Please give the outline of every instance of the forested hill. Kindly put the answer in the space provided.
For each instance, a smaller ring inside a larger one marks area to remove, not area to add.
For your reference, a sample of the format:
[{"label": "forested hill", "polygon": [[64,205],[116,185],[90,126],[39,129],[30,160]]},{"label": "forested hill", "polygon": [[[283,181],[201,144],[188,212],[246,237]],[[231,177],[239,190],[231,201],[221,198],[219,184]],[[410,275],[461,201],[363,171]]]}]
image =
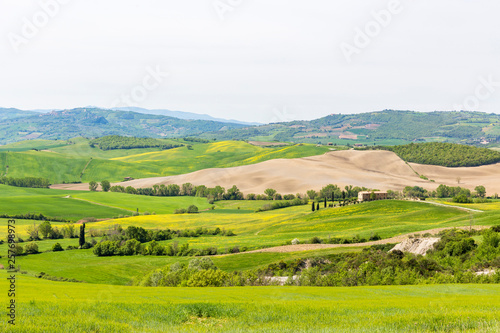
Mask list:
[{"label": "forested hill", "polygon": [[0,108],[0,121],[4,121],[5,120],[18,118],[27,117],[37,114],[36,112],[30,111],[23,111],[18,109],[12,108]]},{"label": "forested hill", "polygon": [[254,126],[203,120],[189,120],[159,115],[94,108],[78,108],[70,110],[56,111],[40,114],[34,114],[14,109],[0,109],[0,144],[31,139],[67,139],[80,136],[92,138],[111,135],[160,138],[169,138],[190,136],[206,139],[271,141],[334,144],[390,145],[403,144],[412,142],[441,141],[470,144],[500,143],[500,115],[477,112],[421,112],[388,110],[357,114],[334,114],[311,121],[296,121]]},{"label": "forested hill", "polygon": [[5,116],[0,124],[0,144],[31,139],[67,139],[80,136],[87,137],[99,137],[109,135],[124,135],[128,136],[166,138],[175,137],[192,136],[207,132],[212,132],[243,127],[244,125],[202,120],[186,120],[166,116],[146,114],[127,111],[119,111],[95,108],[79,108],[70,110],[56,111],[40,114],[27,113],[14,109],[9,112],[5,111]]},{"label": "forested hill", "polygon": [[398,144],[415,141],[434,141],[439,140],[472,144],[483,142],[500,142],[500,115],[480,112],[456,111],[444,112],[423,112],[384,110],[384,111],[355,114],[334,114],[318,119],[310,121],[295,121],[283,123],[278,123],[232,130],[219,133],[203,134],[202,136],[207,138],[216,137],[220,139],[244,139],[265,138],[269,140],[318,143],[337,142],[342,139],[344,143],[361,143],[366,145],[383,144]]},{"label": "forested hill", "polygon": [[405,161],[423,164],[436,165],[451,167],[467,167],[485,165],[500,162],[500,152],[495,151],[488,149],[449,143],[442,143],[435,142],[431,143],[425,143],[404,145],[388,147],[385,148],[396,153],[399,157]]}]

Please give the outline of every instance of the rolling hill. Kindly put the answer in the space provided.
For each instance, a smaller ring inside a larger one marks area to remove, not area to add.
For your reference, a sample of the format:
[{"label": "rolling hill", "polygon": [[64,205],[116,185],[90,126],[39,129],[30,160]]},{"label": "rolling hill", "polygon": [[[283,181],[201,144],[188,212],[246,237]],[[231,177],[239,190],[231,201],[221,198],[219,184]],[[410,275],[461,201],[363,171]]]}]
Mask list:
[{"label": "rolling hill", "polygon": [[[218,185],[229,188],[235,184],[245,194],[251,193],[262,194],[266,188],[273,188],[282,194],[306,193],[310,189],[318,190],[328,184],[337,184],[342,188],[347,185],[357,186],[383,190],[403,190],[405,186],[419,186],[429,190],[434,190],[441,184],[464,187],[472,190],[479,185],[485,186],[489,196],[500,192],[500,184],[497,179],[500,172],[500,163],[493,164],[476,167],[446,167],[405,162],[393,152],[372,150],[366,151],[345,150],[341,151],[332,151],[322,155],[290,159],[273,159],[254,164],[244,164],[232,167],[226,163],[224,168],[210,168],[173,176],[137,179],[116,184],[124,186],[143,187],[151,187],[156,184],[181,184],[189,182],[195,185],[205,185],[211,188]],[[135,155],[117,159],[123,163],[135,161],[139,163],[148,160],[153,163],[162,161],[157,155],[165,153],[150,153],[145,156]],[[88,190],[88,184],[57,185],[53,188],[65,189]],[[461,180],[457,185],[457,178]]]},{"label": "rolling hill", "polygon": [[[296,121],[253,126],[249,124],[208,117],[204,120],[178,119],[194,117],[184,113],[172,113],[167,110],[148,110],[137,108],[131,108],[139,112],[119,110],[111,110],[89,107],[43,113],[22,111],[15,109],[0,109],[0,144],[30,139],[60,139],[65,140],[76,136],[93,137],[116,135],[162,138],[174,138],[193,136],[213,140],[244,140],[331,144],[395,145],[413,142],[450,142],[470,144],[498,144],[500,140],[500,115],[469,111],[423,112],[388,110],[355,114],[332,114],[325,117],[309,121]],[[144,112],[155,112],[159,114],[149,114]],[[161,114],[171,115],[176,117],[166,116]]]},{"label": "rolling hill", "polygon": [[500,115],[477,112],[462,111],[458,112],[423,112],[388,110],[355,114],[333,114],[319,119],[308,121],[295,121],[283,123],[276,123],[254,127],[249,127],[230,130],[219,133],[205,133],[200,136],[207,138],[280,141],[297,142],[351,144],[358,143],[366,145],[391,145],[407,143],[414,141],[443,141],[476,144],[482,142],[500,142]]},{"label": "rolling hill", "polygon": [[226,123],[202,120],[187,120],[164,116],[139,113],[127,111],[118,111],[94,108],[79,108],[70,110],[56,111],[41,114],[32,112],[26,116],[24,112],[18,110],[0,113],[0,116],[5,117],[0,125],[0,143],[2,144],[30,139],[57,139],[64,140],[79,136],[90,137],[98,137],[108,135],[122,135],[144,137],[178,137],[198,135],[207,132],[213,132],[244,127],[240,124]]},{"label": "rolling hill", "polygon": [[278,158],[293,158],[310,156],[322,154],[329,151],[329,147],[318,147],[314,145],[302,144],[280,147],[262,147],[239,141],[228,141],[205,143],[189,142],[182,140],[161,140],[166,144],[183,144],[183,147],[165,150],[157,148],[145,148],[102,150],[89,145],[90,140],[82,138],[76,138],[66,141],[51,141],[35,140],[11,144],[0,147],[0,176],[5,175],[11,177],[18,178],[31,176],[49,179],[51,183],[100,181],[105,179],[116,182],[122,180],[126,177],[141,178],[176,175],[208,168],[217,168],[252,164],[263,161]]}]

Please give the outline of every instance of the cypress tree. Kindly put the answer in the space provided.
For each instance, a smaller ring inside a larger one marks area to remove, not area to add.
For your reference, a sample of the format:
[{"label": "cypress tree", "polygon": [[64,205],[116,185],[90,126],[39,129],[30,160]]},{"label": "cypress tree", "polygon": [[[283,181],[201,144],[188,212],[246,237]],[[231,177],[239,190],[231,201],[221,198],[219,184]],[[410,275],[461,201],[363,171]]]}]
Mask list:
[{"label": "cypress tree", "polygon": [[83,223],[80,227],[79,243],[80,249],[85,243],[85,223]]},{"label": "cypress tree", "polygon": [[325,196],[324,203],[324,208],[328,207],[327,206],[327,200]]},{"label": "cypress tree", "polygon": [[317,204],[316,210],[317,210],[321,209],[319,207],[319,201]]},{"label": "cypress tree", "polygon": [[315,209],[315,204],[316,203],[312,202],[312,210],[314,213]]}]

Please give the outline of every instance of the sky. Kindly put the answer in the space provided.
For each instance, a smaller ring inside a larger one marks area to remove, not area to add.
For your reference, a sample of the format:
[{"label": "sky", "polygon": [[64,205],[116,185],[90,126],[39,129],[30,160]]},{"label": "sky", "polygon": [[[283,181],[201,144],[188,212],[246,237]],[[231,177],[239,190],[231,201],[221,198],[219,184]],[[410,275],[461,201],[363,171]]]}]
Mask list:
[{"label": "sky", "polygon": [[310,120],[334,113],[357,113],[390,109],[424,111],[471,110],[500,113],[500,0],[341,0],[17,0],[0,0],[0,106],[24,109],[61,109],[93,105],[101,107],[134,106],[152,109],[158,108],[207,114],[217,117],[265,123],[298,119]]}]

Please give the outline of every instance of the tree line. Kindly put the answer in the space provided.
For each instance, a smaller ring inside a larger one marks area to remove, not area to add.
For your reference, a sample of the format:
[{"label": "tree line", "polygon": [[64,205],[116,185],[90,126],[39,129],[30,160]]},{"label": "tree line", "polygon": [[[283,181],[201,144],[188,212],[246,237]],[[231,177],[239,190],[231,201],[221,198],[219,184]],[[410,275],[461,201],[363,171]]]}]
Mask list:
[{"label": "tree line", "polygon": [[181,144],[175,144],[167,143],[161,140],[152,138],[148,138],[130,137],[115,135],[111,135],[102,137],[89,141],[89,146],[93,148],[97,146],[100,150],[126,149],[143,148],[158,148],[162,150],[170,149],[184,146]]},{"label": "tree line", "polygon": [[44,178],[38,177],[32,177],[14,178],[5,176],[1,176],[3,177],[0,177],[0,184],[1,184],[18,187],[39,188],[49,188],[50,184],[49,180]]}]

